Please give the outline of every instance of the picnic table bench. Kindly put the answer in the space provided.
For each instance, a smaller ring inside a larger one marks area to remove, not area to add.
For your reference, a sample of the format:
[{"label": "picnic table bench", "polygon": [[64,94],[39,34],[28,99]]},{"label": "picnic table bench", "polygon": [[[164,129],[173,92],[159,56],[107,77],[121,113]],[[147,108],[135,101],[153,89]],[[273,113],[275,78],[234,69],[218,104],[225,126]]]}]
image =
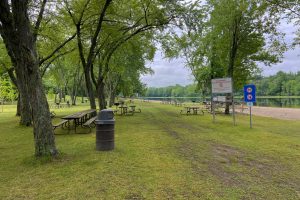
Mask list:
[{"label": "picnic table bench", "polygon": [[67,120],[63,120],[58,123],[53,125],[53,129],[54,131],[57,127],[61,126],[63,129],[64,125],[65,127],[66,125],[69,121]]},{"label": "picnic table bench", "polygon": [[90,130],[91,133],[91,130],[94,126],[95,128],[95,123],[94,123],[97,117],[96,115],[95,117],[93,117],[86,121],[83,125],[83,127],[88,127]]}]

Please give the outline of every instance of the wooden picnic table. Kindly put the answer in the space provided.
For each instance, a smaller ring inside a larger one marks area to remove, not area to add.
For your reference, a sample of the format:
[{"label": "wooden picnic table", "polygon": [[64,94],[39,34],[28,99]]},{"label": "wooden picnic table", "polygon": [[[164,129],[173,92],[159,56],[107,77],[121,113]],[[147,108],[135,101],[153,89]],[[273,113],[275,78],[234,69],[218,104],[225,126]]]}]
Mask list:
[{"label": "wooden picnic table", "polygon": [[[76,130],[77,126],[81,125],[90,118],[94,116],[96,114],[96,110],[94,109],[89,109],[91,110],[86,110],[71,114],[72,115],[65,116],[61,118],[69,121],[73,121],[75,132],[76,134]],[[70,130],[70,125],[68,121],[68,126]]]},{"label": "wooden picnic table", "polygon": [[119,106],[121,112],[120,115],[125,115],[127,112],[128,107],[123,105]]},{"label": "wooden picnic table", "polygon": [[203,114],[204,114],[200,107],[198,106],[186,106],[184,107],[186,110],[186,114],[189,115],[187,114],[192,114],[197,115],[195,114],[200,114],[200,110],[202,113]]}]

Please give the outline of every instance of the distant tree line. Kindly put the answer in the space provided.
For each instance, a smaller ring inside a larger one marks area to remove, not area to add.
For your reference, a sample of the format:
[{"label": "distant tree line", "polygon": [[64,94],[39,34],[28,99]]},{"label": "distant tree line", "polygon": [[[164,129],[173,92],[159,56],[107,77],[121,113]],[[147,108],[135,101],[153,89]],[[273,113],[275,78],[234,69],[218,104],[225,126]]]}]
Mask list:
[{"label": "distant tree line", "polygon": [[[257,96],[300,96],[300,72],[294,73],[287,73],[280,71],[276,74],[271,76],[265,77],[259,75],[254,77],[252,81],[248,82],[256,85],[257,92],[256,93]],[[203,91],[195,84],[184,86],[177,84],[175,86],[159,87],[158,88],[152,87],[147,88],[145,95],[145,97],[191,97],[210,96],[210,88],[208,88]],[[244,90],[240,89],[235,91],[235,95],[243,95],[243,91]]]},{"label": "distant tree line", "polygon": [[160,88],[150,87],[148,88],[145,95],[147,97],[196,97],[201,95],[199,91],[197,91],[197,86],[194,84],[189,85],[185,86],[182,86],[178,84],[174,85],[176,86],[158,87]]},{"label": "distant tree line", "polygon": [[274,75],[268,77],[264,77],[260,76],[254,78],[256,79],[252,82],[256,85],[257,89],[257,95],[260,96],[300,96],[300,72],[294,73],[286,73],[281,71]]}]

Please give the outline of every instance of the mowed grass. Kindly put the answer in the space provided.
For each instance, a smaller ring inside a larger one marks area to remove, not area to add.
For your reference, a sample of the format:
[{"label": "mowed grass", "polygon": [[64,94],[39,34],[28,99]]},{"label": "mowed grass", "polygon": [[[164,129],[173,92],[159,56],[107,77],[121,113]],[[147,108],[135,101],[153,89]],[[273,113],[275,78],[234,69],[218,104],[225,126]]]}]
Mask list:
[{"label": "mowed grass", "polygon": [[[217,122],[212,124],[212,116],[206,112],[204,116],[187,116],[178,114],[182,108],[154,103],[143,102],[136,104],[142,109],[142,113],[138,113],[132,116],[116,116],[115,139],[115,150],[107,152],[95,151],[95,129],[90,133],[85,129],[79,129],[77,134],[71,131],[56,129],[56,144],[61,153],[59,158],[52,160],[34,158],[33,134],[31,128],[19,126],[14,106],[4,106],[4,112],[0,114],[0,199],[151,199],[290,199],[300,199],[300,121],[288,121],[259,117],[254,117],[254,129],[249,129],[249,116],[237,115],[237,126],[233,127],[231,116],[217,115]],[[59,117],[89,108],[86,106],[77,106],[72,108],[54,109],[57,115],[55,122],[60,121]]]}]

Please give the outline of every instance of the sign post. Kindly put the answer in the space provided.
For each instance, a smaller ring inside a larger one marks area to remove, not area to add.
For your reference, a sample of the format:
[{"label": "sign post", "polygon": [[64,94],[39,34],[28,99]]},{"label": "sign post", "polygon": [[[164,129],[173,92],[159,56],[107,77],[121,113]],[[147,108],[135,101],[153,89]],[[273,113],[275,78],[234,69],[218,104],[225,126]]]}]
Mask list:
[{"label": "sign post", "polygon": [[256,102],[256,89],[255,85],[251,84],[247,85],[245,85],[244,88],[244,102],[246,102],[249,107],[250,113],[250,128],[252,128],[252,107],[254,102]]},{"label": "sign post", "polygon": [[232,78],[220,78],[216,79],[212,79],[211,81],[212,85],[212,100],[213,118],[213,122],[215,122],[215,111],[214,107],[215,107],[213,98],[213,94],[231,94],[231,100],[230,100],[232,104],[233,108],[233,123],[235,126],[235,114],[233,92],[233,85]]}]

